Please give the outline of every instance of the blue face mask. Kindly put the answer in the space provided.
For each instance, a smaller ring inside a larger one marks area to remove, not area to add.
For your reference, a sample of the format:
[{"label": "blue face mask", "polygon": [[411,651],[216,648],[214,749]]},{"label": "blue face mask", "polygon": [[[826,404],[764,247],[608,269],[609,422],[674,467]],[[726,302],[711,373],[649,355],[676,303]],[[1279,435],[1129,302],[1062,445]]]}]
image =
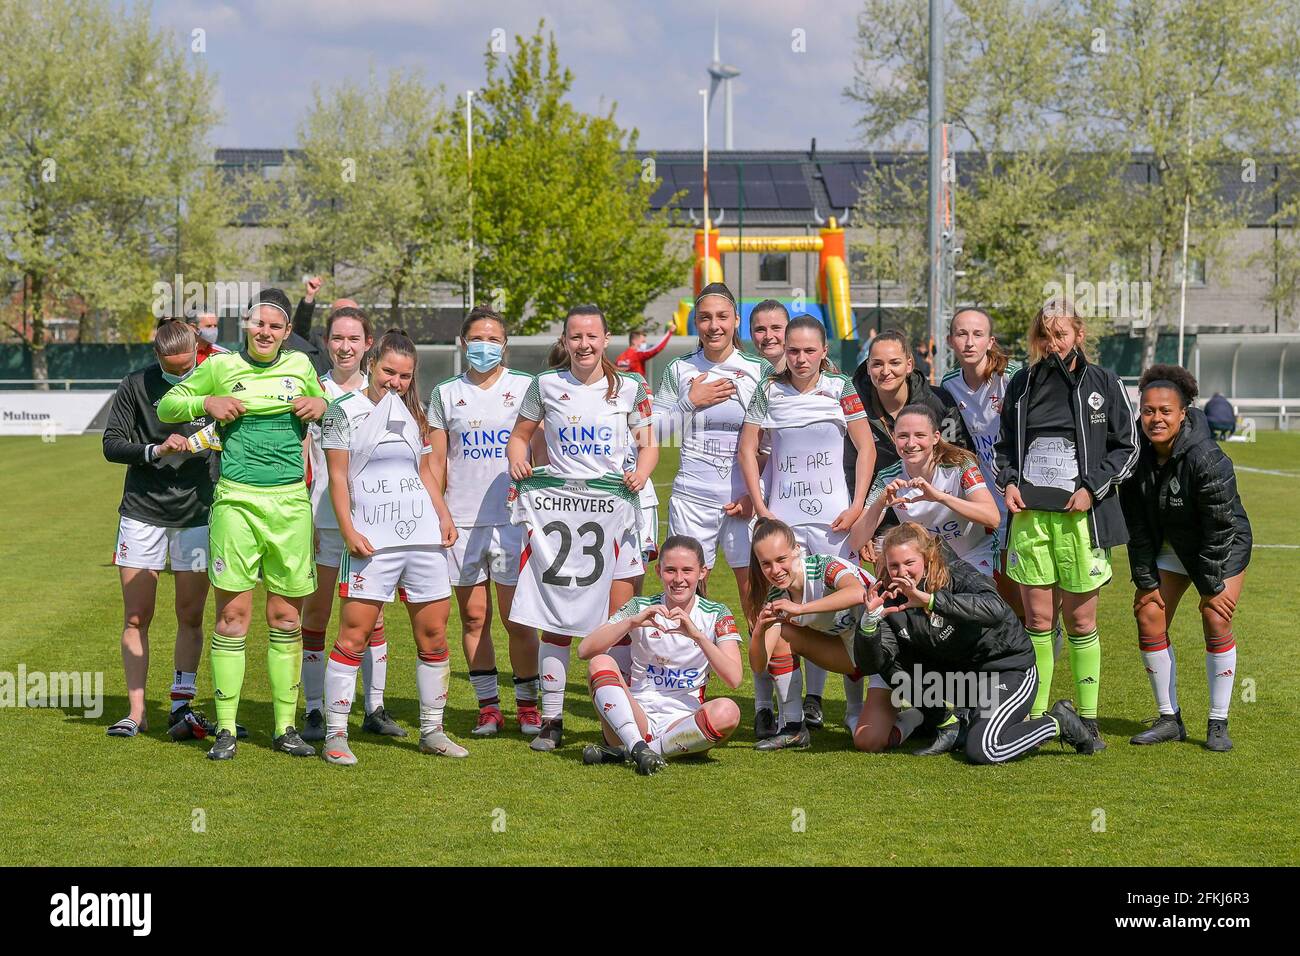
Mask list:
[{"label": "blue face mask", "polygon": [[160,363],[161,374],[165,381],[171,385],[175,385],[184,381],[193,374],[197,364],[193,364],[187,372],[181,375],[176,375],[168,372]]},{"label": "blue face mask", "polygon": [[468,362],[473,369],[481,373],[489,372],[500,364],[502,359],[504,348],[501,344],[487,341],[475,341],[467,343],[466,356]]}]

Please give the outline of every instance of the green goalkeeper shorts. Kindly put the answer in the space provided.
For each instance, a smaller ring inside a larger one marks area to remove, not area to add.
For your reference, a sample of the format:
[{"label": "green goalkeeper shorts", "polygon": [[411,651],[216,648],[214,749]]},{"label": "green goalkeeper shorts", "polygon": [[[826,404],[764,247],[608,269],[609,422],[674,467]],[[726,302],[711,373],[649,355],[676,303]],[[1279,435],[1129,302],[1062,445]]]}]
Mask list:
[{"label": "green goalkeeper shorts", "polygon": [[215,489],[209,522],[209,550],[208,573],[213,587],[230,592],[248,591],[256,586],[259,576],[268,592],[287,597],[302,597],[315,591],[317,582],[313,552],[313,530],[310,498],[305,483],[268,487],[252,486],[222,478]]},{"label": "green goalkeeper shorts", "polygon": [[1082,594],[1096,590],[1111,579],[1112,571],[1108,549],[1092,547],[1086,512],[1061,513],[1028,510],[1013,514],[1009,530],[1006,560],[1006,573],[1013,581],[1030,586],[1056,586],[1065,591]]}]

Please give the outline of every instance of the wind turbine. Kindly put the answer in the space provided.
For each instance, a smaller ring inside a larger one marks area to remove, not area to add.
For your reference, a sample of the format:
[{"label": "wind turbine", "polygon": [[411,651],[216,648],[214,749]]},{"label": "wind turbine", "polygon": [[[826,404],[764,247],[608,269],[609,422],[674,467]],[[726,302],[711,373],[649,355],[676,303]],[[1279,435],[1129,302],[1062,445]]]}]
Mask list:
[{"label": "wind turbine", "polygon": [[734,149],[733,136],[733,117],[732,80],[740,74],[740,70],[733,66],[722,64],[720,54],[719,29],[718,15],[715,9],[715,26],[713,40],[713,59],[708,68],[710,83],[708,98],[708,108],[710,112],[714,96],[720,83],[724,85],[725,100],[724,107],[724,123],[725,127],[724,148],[729,151]]}]

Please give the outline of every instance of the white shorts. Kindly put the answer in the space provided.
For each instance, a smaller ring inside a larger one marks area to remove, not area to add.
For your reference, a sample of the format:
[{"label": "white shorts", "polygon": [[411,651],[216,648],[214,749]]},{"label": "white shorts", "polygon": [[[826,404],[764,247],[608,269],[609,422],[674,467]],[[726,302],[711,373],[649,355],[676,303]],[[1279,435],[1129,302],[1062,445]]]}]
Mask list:
[{"label": "white shorts", "polygon": [[1180,575],[1190,577],[1187,570],[1168,541],[1163,541],[1156,559],[1157,569]]},{"label": "white shorts", "polygon": [[474,586],[490,579],[499,584],[513,587],[518,583],[524,529],[522,525],[503,524],[498,525],[469,527],[461,530],[448,555],[450,579],[452,586]]},{"label": "white shorts", "polygon": [[357,598],[385,602],[392,601],[396,597],[407,603],[424,603],[449,598],[451,593],[446,551],[440,547],[435,549],[419,548],[387,549],[379,551],[367,558],[359,558],[345,552],[340,569],[339,594],[341,598]]},{"label": "white shorts", "polygon": [[658,558],[658,543],[659,509],[658,504],[641,509],[643,527],[641,539],[641,553],[643,565],[647,565]]},{"label": "white shorts", "polygon": [[322,566],[338,569],[345,549],[339,528],[325,528],[316,528],[318,543],[315,553],[315,563]]},{"label": "white shorts", "polygon": [[635,530],[631,530],[619,541],[612,580],[624,580],[638,577],[646,573],[646,566],[641,550],[641,544]]},{"label": "white shorts", "polygon": [[728,566],[733,569],[748,567],[750,562],[751,534],[750,519],[728,516],[717,505],[707,505],[675,494],[670,500],[668,522],[668,535],[686,535],[699,541],[704,551],[706,567],[713,568],[719,547]]},{"label": "white shorts", "polygon": [[703,706],[696,696],[670,695],[643,692],[642,696],[632,695],[645,714],[652,737],[662,737],[673,724],[684,718],[692,717]]},{"label": "white shorts", "polygon": [[999,554],[996,548],[996,539],[990,536],[986,540],[986,544],[968,553],[958,556],[963,560],[974,567],[982,574],[988,577],[993,577],[998,567]]},{"label": "white shorts", "polygon": [[792,526],[797,542],[807,555],[818,554],[825,554],[838,557],[849,558],[853,557],[849,542],[849,532],[831,532],[828,526],[810,524]]},{"label": "white shorts", "polygon": [[123,515],[120,519],[113,563],[120,567],[154,570],[164,570],[169,564],[173,571],[206,572],[209,540],[209,530],[207,525],[185,528],[158,527]]}]

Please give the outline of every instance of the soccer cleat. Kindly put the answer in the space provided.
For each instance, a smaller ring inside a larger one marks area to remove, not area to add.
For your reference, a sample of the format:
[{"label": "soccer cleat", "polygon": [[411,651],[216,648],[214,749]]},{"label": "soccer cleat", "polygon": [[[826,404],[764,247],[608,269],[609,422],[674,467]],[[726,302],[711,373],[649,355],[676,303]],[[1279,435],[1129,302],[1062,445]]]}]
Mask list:
[{"label": "soccer cleat", "polygon": [[478,737],[489,737],[497,735],[504,727],[504,718],[498,706],[490,705],[480,709],[477,724],[471,734]]},{"label": "soccer cleat", "polygon": [[1227,733],[1227,718],[1209,718],[1207,726],[1207,733],[1206,748],[1212,751],[1225,752],[1233,749],[1233,744]]},{"label": "soccer cleat", "polygon": [[322,751],[322,755],[326,762],[338,765],[350,766],[357,764],[357,759],[351,750],[346,734],[334,734],[325,738],[325,742]]},{"label": "soccer cleat", "polygon": [[1084,723],[1088,729],[1093,745],[1092,753],[1094,754],[1106,749],[1106,743],[1100,734],[1096,718],[1083,718]]},{"label": "soccer cleat", "polygon": [[366,715],[362,725],[362,730],[372,734],[396,737],[408,737],[407,731],[395,722],[384,707],[380,706]]},{"label": "soccer cleat", "polygon": [[326,737],[325,725],[322,712],[318,709],[314,709],[306,714],[306,724],[301,734],[302,740],[310,742],[323,741]]},{"label": "soccer cleat", "polygon": [[779,733],[774,736],[759,742],[755,746],[755,751],[769,752],[784,749],[800,750],[807,749],[811,746],[811,735],[807,726],[803,724],[790,724],[783,728]]},{"label": "soccer cleat", "polygon": [[623,764],[628,758],[628,754],[625,748],[606,745],[588,744],[583,749],[582,757],[584,765],[613,764]]},{"label": "soccer cleat", "polygon": [[806,695],[803,700],[804,726],[809,730],[822,728],[824,724],[824,717],[821,698],[813,695]]},{"label": "soccer cleat", "polygon": [[1092,754],[1094,745],[1092,734],[1090,729],[1068,700],[1060,700],[1049,708],[1047,715],[1053,718],[1057,723],[1061,740],[1075,748],[1079,754]]},{"label": "soccer cleat", "polygon": [[520,704],[517,708],[517,716],[520,732],[528,736],[535,736],[540,732],[542,725],[542,719],[539,711],[536,706]]},{"label": "soccer cleat", "polygon": [[939,755],[951,752],[956,748],[959,737],[961,735],[962,721],[957,720],[937,730],[935,740],[929,746],[912,752],[913,756],[928,756]]},{"label": "soccer cleat", "polygon": [[181,741],[191,739],[203,739],[216,733],[216,726],[200,712],[193,710],[190,704],[185,704],[169,714],[168,721],[169,725],[168,735],[172,741]]},{"label": "soccer cleat", "polygon": [[297,757],[307,757],[316,755],[316,749],[305,742],[294,727],[291,725],[286,727],[281,735],[274,738],[273,743],[273,750],[281,752]]},{"label": "soccer cleat", "polygon": [[651,749],[648,744],[643,741],[638,741],[631,752],[630,758],[635,765],[637,773],[644,776],[652,775],[665,767],[666,762],[663,756]]},{"label": "soccer cleat", "polygon": [[237,744],[235,736],[225,729],[218,732],[214,743],[207,753],[207,758],[213,760],[228,760],[233,759],[236,753]]},{"label": "soccer cleat", "polygon": [[1151,726],[1146,730],[1130,738],[1130,744],[1137,745],[1149,745],[1172,741],[1186,741],[1187,733],[1181,717],[1181,712],[1177,711],[1173,714],[1161,714],[1147,721]]},{"label": "soccer cleat", "polygon": [[775,714],[771,709],[764,708],[756,710],[755,717],[755,739],[761,741],[774,737],[778,731]]},{"label": "soccer cleat", "polygon": [[542,720],[540,731],[530,744],[530,748],[535,751],[544,752],[554,751],[562,744],[563,720],[556,718]]},{"label": "soccer cleat", "polygon": [[419,742],[419,750],[423,753],[459,758],[463,758],[469,756],[469,751],[451,739],[441,727],[421,735]]}]

